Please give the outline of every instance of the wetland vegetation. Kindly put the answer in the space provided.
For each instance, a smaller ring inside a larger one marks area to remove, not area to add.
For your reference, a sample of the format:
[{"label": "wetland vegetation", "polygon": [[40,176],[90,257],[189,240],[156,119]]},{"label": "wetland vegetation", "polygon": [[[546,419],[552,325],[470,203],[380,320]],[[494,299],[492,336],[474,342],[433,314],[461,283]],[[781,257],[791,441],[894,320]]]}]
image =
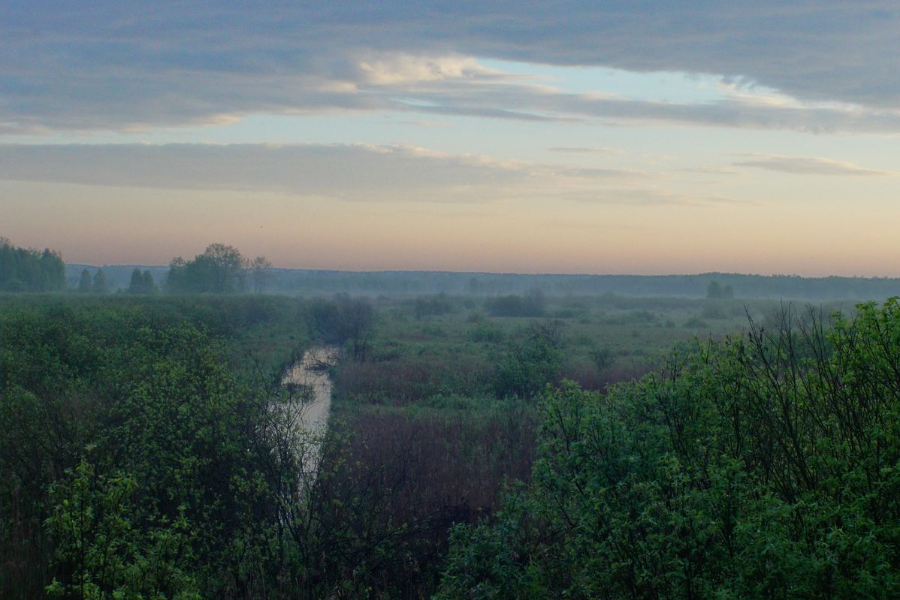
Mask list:
[{"label": "wetland vegetation", "polygon": [[[173,294],[162,279],[161,292],[9,294],[0,297],[0,596],[6,597],[119,598],[490,598],[575,597],[646,598],[893,597],[898,593],[897,469],[900,453],[900,309],[895,301],[801,305],[778,300],[735,298],[721,285],[710,298],[556,294],[533,287],[521,294],[332,295]],[[312,404],[297,369],[326,378],[331,404]],[[311,366],[310,358],[327,346],[334,357]],[[317,405],[316,427],[304,422]]]}]

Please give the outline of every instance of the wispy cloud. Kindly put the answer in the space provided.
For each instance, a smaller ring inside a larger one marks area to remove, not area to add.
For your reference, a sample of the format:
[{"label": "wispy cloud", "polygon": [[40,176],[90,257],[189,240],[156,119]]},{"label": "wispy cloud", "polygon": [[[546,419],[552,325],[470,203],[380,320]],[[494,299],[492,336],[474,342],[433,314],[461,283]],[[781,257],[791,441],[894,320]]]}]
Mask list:
[{"label": "wispy cloud", "polygon": [[[511,4],[494,0],[426,6],[412,0],[362,5],[355,3],[300,3],[269,8],[221,2],[188,6],[173,0],[125,3],[103,0],[86,4],[59,0],[43,4],[40,10],[24,0],[9,0],[0,4],[0,133],[35,133],[58,130],[122,130],[222,122],[253,114],[296,114],[350,111],[396,111],[538,121],[575,121],[595,118],[821,132],[900,133],[900,70],[895,68],[895,49],[900,46],[900,7],[892,0],[793,3],[765,0],[751,4],[646,2],[567,0],[551,5],[533,0]],[[604,66],[639,72],[664,71],[719,75],[739,92],[763,85],[784,95],[762,99],[737,92],[723,102],[708,104],[657,103],[564,93],[485,66],[483,58],[557,65]]]},{"label": "wispy cloud", "polygon": [[690,167],[682,169],[683,172],[707,175],[735,175],[740,173],[739,170],[732,167]]},{"label": "wispy cloud", "polygon": [[721,195],[697,194],[691,194],[662,189],[647,188],[643,189],[601,189],[570,194],[566,198],[581,202],[607,204],[621,204],[633,206],[670,206],[675,205],[695,207],[708,207],[741,204],[747,204],[749,202]]},{"label": "wispy cloud", "polygon": [[579,154],[615,155],[623,155],[627,154],[624,150],[608,147],[553,147],[549,149],[554,152],[564,153]]},{"label": "wispy cloud", "polygon": [[875,177],[891,176],[897,174],[887,171],[865,168],[850,162],[838,161],[825,158],[772,155],[751,155],[748,159],[735,162],[735,166],[749,167],[799,175],[830,176]]},{"label": "wispy cloud", "polygon": [[408,125],[417,127],[430,128],[449,128],[453,126],[450,123],[438,121],[409,120],[407,120],[397,122],[402,125]]},{"label": "wispy cloud", "polygon": [[557,192],[574,193],[611,183],[638,182],[654,178],[652,173],[622,169],[581,168],[499,159],[487,156],[443,153],[412,146],[382,146],[355,144],[270,145],[266,144],[167,144],[161,145],[121,144],[117,145],[0,145],[0,180],[25,181],[165,189],[195,189],[282,193],[363,202],[487,202],[528,195],[555,196]]},{"label": "wispy cloud", "polygon": [[500,71],[485,67],[472,57],[456,55],[436,56],[424,56],[401,53],[387,53],[376,56],[369,56],[359,60],[356,65],[359,69],[360,79],[366,83],[377,86],[392,86],[400,84],[406,85],[419,83],[461,79],[467,80],[490,81],[510,78]]}]

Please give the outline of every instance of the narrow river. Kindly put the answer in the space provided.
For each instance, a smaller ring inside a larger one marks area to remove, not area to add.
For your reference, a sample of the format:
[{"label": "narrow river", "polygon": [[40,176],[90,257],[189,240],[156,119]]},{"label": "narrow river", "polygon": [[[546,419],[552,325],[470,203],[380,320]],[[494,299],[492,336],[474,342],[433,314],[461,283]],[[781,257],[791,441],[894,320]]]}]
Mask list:
[{"label": "narrow river", "polygon": [[327,368],[336,364],[339,356],[339,348],[324,345],[323,347],[312,347],[305,352],[302,360],[293,364],[282,379],[282,386],[301,386],[309,390],[308,394],[299,394],[303,400],[291,404],[294,411],[293,416],[298,441],[303,446],[297,450],[302,453],[304,475],[314,477],[321,453],[321,442],[326,432],[332,397],[332,384]]}]

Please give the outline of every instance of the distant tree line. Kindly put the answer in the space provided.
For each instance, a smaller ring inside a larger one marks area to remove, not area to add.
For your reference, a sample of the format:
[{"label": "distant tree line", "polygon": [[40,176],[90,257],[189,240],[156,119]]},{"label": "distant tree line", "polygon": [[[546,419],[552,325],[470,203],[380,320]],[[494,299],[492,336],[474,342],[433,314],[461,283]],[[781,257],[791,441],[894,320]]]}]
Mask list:
[{"label": "distant tree line", "polygon": [[48,249],[42,251],[17,247],[12,244],[7,238],[0,237],[0,291],[15,292],[45,292],[63,290],[66,284],[65,275],[65,266],[59,253]]},{"label": "distant tree line", "polygon": [[755,275],[723,273],[654,276],[632,275],[597,275],[481,273],[410,271],[360,272],[317,270],[286,269],[272,272],[271,286],[280,290],[314,294],[346,292],[355,295],[397,294],[414,296],[440,294],[495,297],[526,294],[530,289],[540,289],[548,296],[588,296],[613,294],[630,297],[669,297],[704,298],[712,281],[717,281],[724,295],[729,287],[736,298],[775,298],[817,300],[881,300],[900,294],[900,278],[828,277],[813,278],[790,275]]}]

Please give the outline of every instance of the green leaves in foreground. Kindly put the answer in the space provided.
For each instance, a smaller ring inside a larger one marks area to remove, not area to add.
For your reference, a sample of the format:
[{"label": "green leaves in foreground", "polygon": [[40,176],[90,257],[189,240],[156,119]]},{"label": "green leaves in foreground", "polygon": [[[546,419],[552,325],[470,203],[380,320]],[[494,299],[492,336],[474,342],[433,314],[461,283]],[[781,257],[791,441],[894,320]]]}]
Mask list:
[{"label": "green leaves in foreground", "polygon": [[64,583],[55,578],[46,590],[50,597],[76,597],[90,599],[113,598],[170,598],[184,600],[199,598],[195,581],[184,571],[191,563],[188,524],[183,515],[170,524],[164,521],[157,526],[143,530],[133,526],[134,513],[131,506],[136,485],[135,479],[121,476],[109,477],[98,476],[95,467],[83,460],[67,482],[53,486],[52,494],[57,504],[52,515],[47,521],[47,528],[57,542],[56,554],[59,562],[70,566],[71,572]]},{"label": "green leaves in foreground", "polygon": [[277,525],[277,499],[273,491],[282,475],[274,470],[266,428],[272,420],[263,396],[238,384],[226,365],[224,347],[195,326],[132,302],[114,306],[38,305],[21,313],[0,313],[0,430],[7,433],[0,438],[0,542],[4,562],[0,569],[0,596],[33,597],[49,583],[46,592],[68,598],[160,598],[229,597],[254,595],[280,566],[277,537],[270,534]]},{"label": "green leaves in foreground", "polygon": [[440,598],[523,598],[538,597],[611,598],[892,598],[900,595],[900,429],[900,306],[894,299],[881,307],[862,305],[852,321],[839,316],[828,330],[816,315],[788,315],[774,332],[755,327],[744,337],[673,355],[662,373],[602,395],[584,392],[570,383],[548,393],[541,404],[544,416],[540,454],[529,489],[509,496],[505,510],[491,523],[456,530]]}]

